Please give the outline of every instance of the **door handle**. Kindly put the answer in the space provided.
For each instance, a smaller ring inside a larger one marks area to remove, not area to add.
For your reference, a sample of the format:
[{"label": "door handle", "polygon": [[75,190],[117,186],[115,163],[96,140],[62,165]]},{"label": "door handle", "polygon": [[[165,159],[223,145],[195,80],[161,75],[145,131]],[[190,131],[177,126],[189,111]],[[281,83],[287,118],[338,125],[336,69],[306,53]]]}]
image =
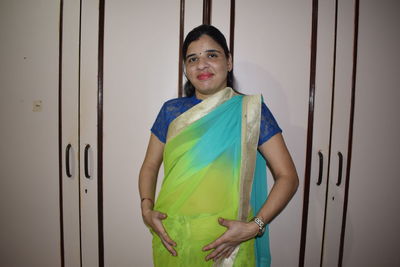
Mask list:
[{"label": "door handle", "polygon": [[66,173],[67,177],[72,177],[72,175],[70,171],[70,152],[72,145],[70,144],[68,144],[65,151],[65,157]]},{"label": "door handle", "polygon": [[84,167],[85,177],[89,179],[90,178],[89,169],[89,152],[90,146],[88,143],[85,147],[84,154]]},{"label": "door handle", "polygon": [[338,179],[336,185],[339,186],[340,186],[342,180],[342,176],[343,160],[343,156],[341,152],[339,150],[338,155],[339,160],[338,175]]},{"label": "door handle", "polygon": [[321,185],[322,181],[323,169],[323,155],[320,150],[318,153],[319,159],[319,166],[318,179],[316,184],[317,186]]}]

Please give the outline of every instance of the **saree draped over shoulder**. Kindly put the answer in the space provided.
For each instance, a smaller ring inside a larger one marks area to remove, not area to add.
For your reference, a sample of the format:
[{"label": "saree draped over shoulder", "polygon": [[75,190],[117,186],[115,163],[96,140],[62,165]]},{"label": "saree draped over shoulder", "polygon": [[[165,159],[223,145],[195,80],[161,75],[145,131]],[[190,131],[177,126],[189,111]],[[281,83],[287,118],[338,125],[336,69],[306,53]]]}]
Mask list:
[{"label": "saree draped over shoulder", "polygon": [[257,212],[267,197],[266,166],[265,161],[257,150],[260,126],[261,96],[245,96],[236,94],[231,88],[226,88],[203,101],[179,116],[169,125],[167,140],[164,150],[164,180],[154,208],[167,214],[168,218],[162,221],[169,235],[177,244],[176,250],[178,254],[175,258],[164,247],[158,235],[153,234],[153,253],[154,265],[158,267],[197,266],[269,266],[270,261],[268,230],[262,238],[252,239],[240,244],[229,258],[206,262],[204,257],[211,252],[203,252],[202,248],[222,235],[227,230],[217,222],[219,217],[234,220],[247,221]]}]

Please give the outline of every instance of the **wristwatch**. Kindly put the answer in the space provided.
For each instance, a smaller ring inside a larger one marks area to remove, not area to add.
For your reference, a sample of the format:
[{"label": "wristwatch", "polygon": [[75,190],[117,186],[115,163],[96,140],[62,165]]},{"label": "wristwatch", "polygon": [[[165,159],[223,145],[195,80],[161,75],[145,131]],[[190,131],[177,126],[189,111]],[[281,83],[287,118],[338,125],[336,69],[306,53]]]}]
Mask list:
[{"label": "wristwatch", "polygon": [[258,237],[259,237],[263,235],[265,231],[265,226],[266,226],[264,222],[263,222],[261,218],[257,217],[254,217],[251,221],[253,221],[258,225],[259,229],[257,236]]}]

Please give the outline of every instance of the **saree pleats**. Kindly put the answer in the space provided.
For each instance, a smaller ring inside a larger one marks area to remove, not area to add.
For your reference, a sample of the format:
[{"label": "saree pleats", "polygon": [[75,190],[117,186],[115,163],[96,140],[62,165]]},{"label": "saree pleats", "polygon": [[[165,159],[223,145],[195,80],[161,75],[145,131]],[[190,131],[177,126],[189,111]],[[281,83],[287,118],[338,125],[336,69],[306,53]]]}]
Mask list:
[{"label": "saree pleats", "polygon": [[[203,252],[201,248],[213,241],[225,232],[226,228],[218,224],[219,217],[233,220],[237,220],[241,197],[242,149],[242,109],[243,95],[231,95],[229,98],[217,104],[202,116],[196,120],[175,131],[173,136],[168,138],[164,150],[164,180],[155,205],[155,209],[168,214],[167,219],[163,220],[164,227],[170,236],[177,244],[176,250],[179,256],[173,257],[164,247],[159,237],[155,233],[153,237],[153,251],[154,265],[163,267],[192,266],[214,266],[212,261],[206,262],[204,257],[211,252]],[[241,244],[233,257],[230,264],[220,264],[217,266],[255,266],[255,243],[252,239]],[[206,100],[197,105],[207,105]],[[181,126],[181,122],[177,121]]]}]

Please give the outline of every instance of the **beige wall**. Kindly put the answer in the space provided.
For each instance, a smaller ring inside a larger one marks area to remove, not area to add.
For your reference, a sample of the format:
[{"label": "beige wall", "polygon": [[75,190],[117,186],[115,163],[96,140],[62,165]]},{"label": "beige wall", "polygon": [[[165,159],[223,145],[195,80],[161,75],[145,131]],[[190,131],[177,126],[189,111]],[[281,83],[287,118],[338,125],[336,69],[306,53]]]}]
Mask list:
[{"label": "beige wall", "polygon": [[2,63],[0,67],[0,232],[0,266],[60,266],[60,228],[59,224],[58,171],[58,27],[59,3],[55,1],[5,1],[0,1],[0,59]]}]

